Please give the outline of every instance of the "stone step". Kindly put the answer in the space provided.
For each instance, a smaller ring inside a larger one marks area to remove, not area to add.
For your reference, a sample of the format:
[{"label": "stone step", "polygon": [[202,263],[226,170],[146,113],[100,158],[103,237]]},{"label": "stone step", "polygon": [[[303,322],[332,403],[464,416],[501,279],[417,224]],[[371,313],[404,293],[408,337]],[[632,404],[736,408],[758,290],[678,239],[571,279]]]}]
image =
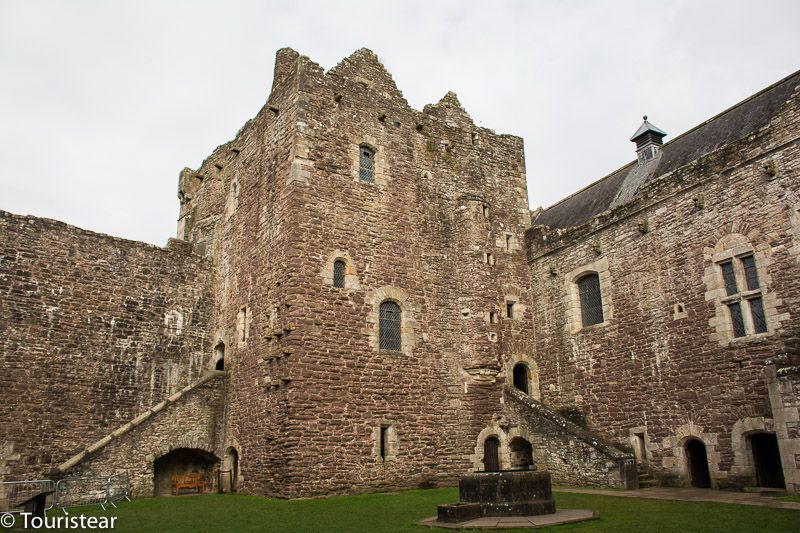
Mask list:
[{"label": "stone step", "polygon": [[784,489],[777,488],[759,487],[744,487],[742,490],[743,492],[754,493],[758,494],[762,496],[781,496],[788,495],[788,492]]}]

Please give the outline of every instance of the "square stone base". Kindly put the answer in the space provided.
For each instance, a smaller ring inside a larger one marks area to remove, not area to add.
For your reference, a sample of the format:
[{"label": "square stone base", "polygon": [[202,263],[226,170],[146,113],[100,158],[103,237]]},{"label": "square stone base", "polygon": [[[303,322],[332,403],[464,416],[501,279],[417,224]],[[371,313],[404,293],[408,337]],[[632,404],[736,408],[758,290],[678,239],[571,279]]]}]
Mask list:
[{"label": "square stone base", "polygon": [[484,517],[458,522],[441,522],[435,516],[418,522],[420,525],[450,529],[501,529],[524,528],[533,528],[592,520],[599,517],[599,513],[595,511],[582,509],[561,509],[552,514],[529,516]]}]

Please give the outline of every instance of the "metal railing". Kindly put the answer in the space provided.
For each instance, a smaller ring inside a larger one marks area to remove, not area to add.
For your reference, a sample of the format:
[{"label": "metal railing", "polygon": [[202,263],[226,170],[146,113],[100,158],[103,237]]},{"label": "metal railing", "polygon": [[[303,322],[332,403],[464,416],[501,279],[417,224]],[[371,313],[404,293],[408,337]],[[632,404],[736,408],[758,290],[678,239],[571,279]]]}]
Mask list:
[{"label": "metal railing", "polygon": [[54,507],[55,499],[56,483],[52,480],[46,479],[44,480],[32,480],[10,481],[0,482],[0,513],[20,513],[25,511],[25,504],[40,495],[46,494],[46,510]]},{"label": "metal railing", "polygon": [[55,485],[55,506],[61,509],[64,514],[68,514],[67,508],[80,506],[99,505],[104,511],[109,505],[116,508],[115,501],[125,500],[130,501],[129,492],[129,481],[127,473],[106,477],[96,477],[66,478],[58,481]]},{"label": "metal railing", "polygon": [[130,489],[129,479],[127,472],[124,472],[119,474],[109,477],[108,494],[108,501],[112,506],[116,507],[113,502],[122,500],[131,501],[129,493]]}]

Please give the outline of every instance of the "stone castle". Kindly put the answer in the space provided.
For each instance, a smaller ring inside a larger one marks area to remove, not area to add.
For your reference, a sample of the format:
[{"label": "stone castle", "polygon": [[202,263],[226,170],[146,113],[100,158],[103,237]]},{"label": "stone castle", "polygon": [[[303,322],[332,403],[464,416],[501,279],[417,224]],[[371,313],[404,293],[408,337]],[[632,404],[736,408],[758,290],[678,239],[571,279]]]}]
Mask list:
[{"label": "stone castle", "polygon": [[631,488],[655,484],[730,487],[765,486],[800,492],[800,71],[670,141],[646,119],[634,136],[637,159],[546,210],[529,211],[522,139],[476,126],[452,92],[421,112],[411,108],[375,54],[362,48],[328,71],[290,49],[278,50],[272,92],[260,112],[197,168],[180,172],[178,236],[162,248],[90,232],[51,220],[0,212],[0,329],[2,333],[0,480],[127,473],[137,496],[167,493],[174,473],[201,472],[215,489],[286,498],[453,484],[466,471],[523,468],[548,469],[556,482]]}]

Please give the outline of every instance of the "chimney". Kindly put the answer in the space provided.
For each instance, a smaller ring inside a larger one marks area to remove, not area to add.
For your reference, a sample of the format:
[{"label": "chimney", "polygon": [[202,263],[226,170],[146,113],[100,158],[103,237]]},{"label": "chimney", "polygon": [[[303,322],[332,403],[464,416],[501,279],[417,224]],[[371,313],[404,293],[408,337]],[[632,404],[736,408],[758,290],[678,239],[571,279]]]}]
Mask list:
[{"label": "chimney", "polygon": [[637,158],[640,165],[654,158],[659,151],[663,143],[663,137],[668,134],[648,122],[648,118],[645,114],[643,124],[639,127],[630,140],[636,143]]}]

